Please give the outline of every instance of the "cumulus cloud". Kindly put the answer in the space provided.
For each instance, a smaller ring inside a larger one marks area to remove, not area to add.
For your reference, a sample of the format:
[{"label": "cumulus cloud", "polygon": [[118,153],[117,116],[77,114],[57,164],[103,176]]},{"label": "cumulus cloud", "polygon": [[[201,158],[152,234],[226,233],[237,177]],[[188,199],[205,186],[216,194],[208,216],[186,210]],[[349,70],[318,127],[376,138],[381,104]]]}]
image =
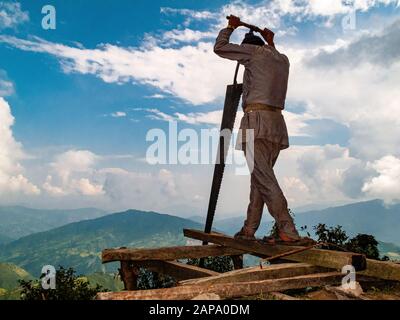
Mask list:
[{"label": "cumulus cloud", "polygon": [[15,140],[12,130],[12,127],[14,123],[14,118],[12,115],[10,106],[4,98],[0,97],[0,175],[0,192],[6,194],[21,193],[27,195],[36,195],[40,194],[40,189],[28,180],[24,175],[24,169],[20,162],[27,157],[23,149],[22,144]]},{"label": "cumulus cloud", "polygon": [[329,65],[332,68],[348,69],[349,67],[353,68],[364,63],[368,63],[385,67],[389,67],[400,59],[400,20],[397,20],[386,28],[378,33],[369,33],[362,36],[358,39],[344,47],[338,49],[333,52],[327,52],[326,50],[322,50],[317,55],[312,57],[309,61],[306,60],[309,66],[317,68],[320,67],[324,68]]},{"label": "cumulus cloud", "polygon": [[162,41],[171,44],[175,44],[181,42],[194,42],[209,38],[214,38],[216,33],[208,31],[204,32],[196,30],[186,28],[182,30],[176,29],[169,31],[165,32],[162,37]]},{"label": "cumulus cloud", "polygon": [[93,153],[87,150],[70,150],[55,157],[55,161],[50,164],[50,173],[47,177],[45,182],[42,187],[46,191],[51,195],[58,196],[63,196],[73,194],[79,194],[85,196],[96,196],[101,195],[104,193],[102,184],[94,181],[93,177],[95,176],[96,170],[94,166],[96,164],[100,157]]},{"label": "cumulus cloud", "polygon": [[28,12],[22,10],[20,2],[8,2],[0,1],[0,30],[8,28],[14,28],[20,24],[29,21],[29,16]]},{"label": "cumulus cloud", "polygon": [[143,84],[150,85],[194,104],[201,104],[213,101],[224,91],[225,84],[231,81],[231,76],[225,71],[234,68],[234,63],[227,61],[221,61],[213,52],[213,43],[201,42],[193,46],[185,46],[174,49],[170,48],[152,47],[146,50],[131,48],[124,48],[108,44],[99,47],[95,49],[83,49],[50,42],[37,38],[33,40],[26,40],[4,35],[0,37],[0,41],[16,47],[22,50],[47,53],[51,54],[60,59],[64,71],[95,75],[108,83],[123,83],[135,81]]},{"label": "cumulus cloud", "polygon": [[400,201],[400,158],[391,155],[387,155],[387,156],[368,164],[370,168],[374,169],[378,175],[365,182],[362,190],[371,196],[383,199],[387,202],[391,203]]},{"label": "cumulus cloud", "polygon": [[[119,168],[101,168],[98,173],[104,180],[104,191],[103,202],[122,207],[167,212],[173,207],[178,208],[184,206],[187,208],[193,205],[193,197],[200,191],[204,191],[204,179],[195,178],[197,172],[185,173],[180,173],[172,167],[167,169],[163,168],[153,167],[146,170],[138,171],[130,171]],[[198,207],[202,207],[203,202],[194,204]],[[180,214],[183,210],[178,210]],[[189,211],[184,214],[189,214]]]},{"label": "cumulus cloud", "polygon": [[306,185],[313,199],[327,200],[332,198],[344,200],[347,196],[343,189],[344,173],[352,166],[358,163],[359,160],[350,156],[348,149],[337,145],[327,145],[323,146],[302,147],[302,154],[297,157],[298,176],[297,177]]},{"label": "cumulus cloud", "polygon": [[[387,154],[397,150],[400,143],[400,119],[397,114],[400,92],[397,87],[400,80],[400,61],[396,59],[385,59],[389,56],[393,57],[395,51],[399,51],[399,41],[390,42],[387,37],[394,29],[400,32],[400,24],[396,22],[381,33],[365,37],[344,48],[333,49],[331,53],[324,52],[315,54],[306,51],[300,52],[292,52],[294,57],[292,67],[289,94],[289,100],[306,102],[306,110],[317,117],[331,119],[348,127],[351,135],[349,143],[352,155],[364,160],[378,159]],[[376,44],[382,39],[387,52],[373,51],[367,44],[373,39]],[[353,65],[348,62],[346,57],[352,56],[353,51],[357,62]],[[386,63],[375,63],[376,60],[386,60]]]}]

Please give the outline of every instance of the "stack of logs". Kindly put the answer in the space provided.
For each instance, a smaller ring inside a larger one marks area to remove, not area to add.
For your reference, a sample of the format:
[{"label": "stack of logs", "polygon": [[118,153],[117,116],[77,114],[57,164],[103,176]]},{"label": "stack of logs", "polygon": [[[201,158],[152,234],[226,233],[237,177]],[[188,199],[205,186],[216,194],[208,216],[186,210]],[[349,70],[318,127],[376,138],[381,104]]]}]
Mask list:
[{"label": "stack of logs", "polygon": [[[200,231],[184,229],[184,235],[189,238],[208,242],[214,244],[203,246],[187,246],[145,249],[131,249],[125,248],[104,250],[102,254],[103,263],[119,261],[121,265],[120,273],[125,286],[125,291],[100,293],[96,297],[100,300],[183,300],[192,299],[200,295],[210,293],[215,294],[224,299],[228,299],[272,293],[279,296],[279,292],[287,290],[341,284],[344,275],[341,271],[344,266],[352,265],[356,271],[357,276],[377,278],[387,280],[400,281],[400,264],[366,259],[364,255],[354,253],[317,249],[312,249],[296,253],[286,257],[284,263],[274,264],[261,268],[260,266],[243,268],[243,254],[249,254],[262,258],[274,256],[302,248],[290,246],[264,244],[259,242],[234,239],[228,236],[215,232],[208,234]],[[171,276],[178,281],[177,286],[171,288],[147,290],[137,290],[137,279],[140,268]],[[231,256],[236,270],[225,273],[221,273],[179,262],[177,260],[191,259],[218,256]]]}]

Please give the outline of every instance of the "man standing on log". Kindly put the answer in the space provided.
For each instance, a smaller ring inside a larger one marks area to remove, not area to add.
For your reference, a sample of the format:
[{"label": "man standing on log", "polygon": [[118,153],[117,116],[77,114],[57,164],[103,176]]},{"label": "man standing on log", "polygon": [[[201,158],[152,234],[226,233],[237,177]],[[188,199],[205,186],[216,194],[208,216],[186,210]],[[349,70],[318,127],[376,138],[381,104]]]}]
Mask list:
[{"label": "man standing on log", "polygon": [[275,240],[286,242],[298,242],[302,239],[296,229],[293,219],[289,213],[287,201],[276,179],[273,168],[279,155],[280,151],[289,147],[288,132],[282,112],[284,108],[287,90],[290,64],[288,58],[275,49],[274,40],[274,33],[266,28],[261,33],[267,44],[259,37],[254,35],[252,31],[247,34],[241,45],[230,43],[230,37],[234,30],[242,24],[238,17],[230,16],[228,27],[221,30],[216,40],[214,51],[220,57],[236,61],[245,66],[242,97],[244,113],[240,128],[242,133],[247,129],[254,129],[254,150],[250,151],[246,149],[245,143],[240,143],[239,148],[245,151],[247,160],[254,161],[251,176],[250,202],[243,228],[236,234],[235,238],[254,240],[254,235],[260,225],[264,204],[266,204],[270,213],[276,221],[278,239],[270,237],[263,238],[269,242],[275,242]]}]

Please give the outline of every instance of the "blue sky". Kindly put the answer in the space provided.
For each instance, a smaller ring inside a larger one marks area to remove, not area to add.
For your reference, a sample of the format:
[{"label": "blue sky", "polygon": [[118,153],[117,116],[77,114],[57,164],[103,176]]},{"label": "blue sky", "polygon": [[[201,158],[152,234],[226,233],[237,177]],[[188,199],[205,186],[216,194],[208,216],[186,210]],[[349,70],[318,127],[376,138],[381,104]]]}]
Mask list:
[{"label": "blue sky", "polygon": [[[212,53],[212,45],[219,29],[225,25],[227,13],[236,14],[251,23],[268,26],[277,32],[277,48],[289,56],[292,64],[286,115],[292,147],[283,153],[277,167],[278,175],[292,207],[319,204],[334,204],[381,197],[390,203],[400,200],[400,164],[398,102],[397,82],[399,38],[399,2],[387,0],[356,0],[351,4],[338,0],[292,1],[120,1],[99,0],[59,1],[0,1],[0,91],[4,140],[0,142],[0,177],[1,203],[44,207],[99,206],[113,211],[131,207],[187,215],[202,213],[206,206],[213,165],[149,165],[144,160],[149,143],[144,139],[151,128],[168,129],[168,119],[178,120],[178,128],[216,128],[218,124],[226,85],[231,81],[234,63],[221,60]],[[248,190],[248,177],[236,177],[228,167],[227,182],[222,194],[221,213],[234,216],[245,210]],[[52,4],[57,10],[57,30],[43,30],[41,9],[46,4]],[[355,9],[356,24],[354,29],[344,30],[341,22]],[[239,41],[245,30],[235,31],[233,41]]]}]

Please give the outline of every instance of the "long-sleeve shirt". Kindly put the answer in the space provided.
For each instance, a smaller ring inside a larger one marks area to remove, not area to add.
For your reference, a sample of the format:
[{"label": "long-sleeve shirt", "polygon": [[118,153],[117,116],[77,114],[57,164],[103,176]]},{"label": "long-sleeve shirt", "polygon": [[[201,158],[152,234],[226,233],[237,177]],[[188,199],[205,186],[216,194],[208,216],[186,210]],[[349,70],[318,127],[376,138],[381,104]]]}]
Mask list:
[{"label": "long-sleeve shirt", "polygon": [[[266,104],[280,109],[284,109],[287,90],[290,64],[287,57],[279,52],[273,47],[268,45],[260,46],[248,44],[237,45],[229,42],[233,29],[226,28],[221,30],[216,40],[214,51],[219,57],[237,61],[245,67],[243,82],[243,93],[242,97],[243,109],[247,104],[256,103]],[[289,146],[289,142],[286,124],[284,118],[280,113],[268,111],[256,111],[245,114],[242,120],[240,129],[254,129],[254,138],[263,138],[281,145],[281,149],[285,149]]]}]

